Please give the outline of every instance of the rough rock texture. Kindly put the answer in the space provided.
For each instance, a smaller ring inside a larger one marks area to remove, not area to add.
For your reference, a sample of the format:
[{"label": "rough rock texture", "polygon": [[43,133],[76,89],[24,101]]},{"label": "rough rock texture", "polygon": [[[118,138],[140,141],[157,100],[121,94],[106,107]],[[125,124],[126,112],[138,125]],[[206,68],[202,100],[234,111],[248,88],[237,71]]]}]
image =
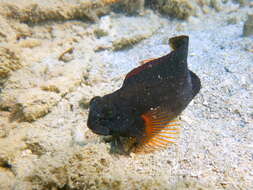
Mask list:
[{"label": "rough rock texture", "polygon": [[52,92],[46,92],[36,88],[21,90],[8,91],[8,90],[1,94],[1,108],[5,110],[7,106],[11,111],[12,113],[10,118],[11,120],[26,121],[33,121],[45,115],[50,111],[53,106],[57,104],[60,99],[60,96]]},{"label": "rough rock texture", "polygon": [[[71,1],[67,0],[57,1],[13,1],[0,0],[0,68],[6,73],[0,85],[0,189],[8,190],[81,189],[193,189],[253,189],[252,178],[253,159],[252,106],[253,89],[252,84],[252,57],[253,43],[251,37],[242,37],[243,22],[247,19],[247,14],[252,12],[252,7],[241,7],[232,1],[205,0],[191,1],[170,1],[172,8],[162,16],[143,8],[143,1],[92,0],[83,1]],[[140,61],[161,56],[169,52],[168,38],[181,34],[190,35],[189,67],[200,76],[203,88],[200,93],[182,114],[182,133],[178,143],[162,151],[149,154],[130,154],[129,156],[112,154],[110,144],[107,140],[92,133],[86,126],[89,102],[92,97],[107,94],[119,88],[122,84],[125,74],[138,65]],[[145,2],[147,7],[156,8],[162,12],[163,7],[169,5],[167,0],[159,1]],[[116,11],[125,10],[129,13],[110,12],[107,16],[98,17],[112,9]],[[183,21],[172,19],[167,14],[173,17],[189,18]],[[89,20],[97,20],[97,22],[85,22]]]},{"label": "rough rock texture", "polygon": [[[145,11],[148,13],[144,17],[140,17],[136,18],[133,17],[121,16],[120,19],[116,18],[120,15],[108,16],[103,16],[98,24],[94,26],[94,34],[98,39],[98,43],[95,48],[95,51],[109,50],[113,50],[115,51],[127,49],[132,47],[143,40],[148,38],[154,34],[164,22],[158,20],[156,15],[149,11]],[[124,27],[127,25],[129,27]]]},{"label": "rough rock texture", "polygon": [[[233,10],[233,7],[238,5],[233,4],[233,0],[220,1],[222,0],[157,0],[159,1],[153,0],[147,0],[146,3],[149,7],[158,9],[161,13],[168,15],[172,17],[182,19],[186,19],[190,17],[191,16],[199,16],[203,14],[209,14],[213,12],[213,10],[218,12],[221,11],[229,10]],[[236,1],[241,5],[247,5],[247,2]]]},{"label": "rough rock texture", "polygon": [[[154,34],[154,32],[158,30],[162,23],[158,21],[157,16],[152,13],[149,13],[148,17],[144,18],[138,18],[134,20],[130,18],[124,17],[126,18],[116,19],[110,19],[110,17],[106,18],[106,17],[102,20],[105,22],[100,23],[99,27],[103,30],[107,31],[109,33],[107,38],[102,39],[105,40],[111,39],[112,43],[111,45],[113,50],[121,50],[127,48],[128,48],[145,39],[148,38]],[[123,30],[122,29],[127,25],[128,27]]]},{"label": "rough rock texture", "polygon": [[192,3],[191,1],[183,0],[169,0],[171,1],[167,1],[162,7],[162,12],[166,13],[172,16],[183,19],[188,18],[190,16],[195,15],[196,12],[195,7]]},{"label": "rough rock texture", "polygon": [[252,36],[253,34],[253,13],[252,15],[248,15],[247,21],[244,23],[243,31],[243,35],[246,36]]},{"label": "rough rock texture", "polygon": [[105,5],[109,5],[113,3],[118,1],[101,0],[91,1],[90,0],[82,1],[77,0],[75,1],[47,1],[31,0],[33,1],[23,0],[18,2],[11,2],[2,0],[1,9],[2,14],[12,19],[16,19],[21,22],[28,23],[36,23],[43,22],[51,20],[57,21],[68,20],[79,19],[83,20],[88,19],[93,21],[99,19],[97,17],[109,12],[111,10]]},{"label": "rough rock texture", "polygon": [[14,186],[14,178],[15,178],[13,173],[10,171],[7,170],[9,169],[1,168],[0,169],[0,189],[8,189],[11,187],[9,186]]},{"label": "rough rock texture", "polygon": [[144,10],[145,0],[120,0],[122,1],[118,1],[118,3],[117,3],[113,6],[113,10],[117,12],[121,11],[122,13],[122,11],[127,13],[128,14],[142,14]]},{"label": "rough rock texture", "polygon": [[244,6],[249,5],[250,1],[251,0],[235,0],[242,6]]},{"label": "rough rock texture", "polygon": [[21,60],[20,53],[16,47],[8,44],[0,44],[0,80],[9,76],[10,74],[10,72],[20,69],[22,66]]}]

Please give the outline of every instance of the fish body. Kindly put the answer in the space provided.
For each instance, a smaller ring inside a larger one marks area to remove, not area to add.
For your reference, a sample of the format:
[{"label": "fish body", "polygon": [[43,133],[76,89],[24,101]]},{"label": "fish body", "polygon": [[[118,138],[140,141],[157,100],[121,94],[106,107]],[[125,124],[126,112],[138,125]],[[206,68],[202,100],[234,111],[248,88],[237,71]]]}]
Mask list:
[{"label": "fish body", "polygon": [[[134,69],[128,73],[121,88],[110,94],[100,97],[94,97],[90,103],[90,109],[87,126],[95,133],[102,135],[108,135],[128,137],[135,137],[140,144],[145,145],[149,142],[154,142],[157,135],[163,136],[169,129],[171,134],[177,133],[177,129],[171,127],[174,120],[186,107],[199,91],[201,86],[199,77],[188,69],[187,63],[188,47],[189,40],[188,36],[179,36],[170,39],[170,44],[173,49],[173,51],[166,55],[159,58],[146,61],[144,64]],[[166,142],[166,137],[161,137],[162,140],[157,140],[160,142]],[[156,145],[149,145],[153,147]]]}]

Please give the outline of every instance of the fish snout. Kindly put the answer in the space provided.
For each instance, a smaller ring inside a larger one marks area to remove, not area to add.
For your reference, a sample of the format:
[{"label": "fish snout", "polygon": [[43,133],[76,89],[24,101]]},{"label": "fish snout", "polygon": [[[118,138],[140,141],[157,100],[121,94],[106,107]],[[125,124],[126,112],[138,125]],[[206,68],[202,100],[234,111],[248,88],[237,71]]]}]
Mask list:
[{"label": "fish snout", "polygon": [[89,112],[87,125],[89,129],[90,129],[95,133],[99,135],[110,135],[110,131],[109,128],[106,127],[103,115],[100,109],[102,101],[102,98],[97,96],[97,97],[92,98],[90,102],[90,108],[89,106],[90,111]]},{"label": "fish snout", "polygon": [[103,124],[103,120],[101,120],[101,118],[100,114],[92,111],[91,110],[88,117],[88,121],[87,124],[88,128],[92,130],[95,133],[99,135],[110,135],[110,131],[109,128],[108,128],[104,125]]}]

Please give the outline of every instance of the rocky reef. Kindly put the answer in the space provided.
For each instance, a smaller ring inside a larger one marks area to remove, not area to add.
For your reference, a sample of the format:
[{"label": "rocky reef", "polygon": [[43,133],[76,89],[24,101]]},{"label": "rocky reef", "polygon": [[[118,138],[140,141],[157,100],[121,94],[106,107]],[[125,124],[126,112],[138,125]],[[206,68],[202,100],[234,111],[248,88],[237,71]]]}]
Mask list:
[{"label": "rocky reef", "polygon": [[[73,0],[51,1],[28,0],[16,1],[0,0],[0,177],[0,189],[8,190],[81,189],[252,189],[252,169],[253,165],[252,154],[252,98],[253,91],[252,78],[253,69],[252,64],[253,40],[251,34],[251,17],[253,6],[251,1],[209,0],[136,0]],[[182,34],[190,35],[189,67],[200,76],[203,86],[201,92],[182,115],[182,134],[176,145],[172,145],[168,149],[148,154],[131,154],[127,156],[110,153],[110,144],[103,138],[92,133],[86,126],[89,100],[94,96],[107,94],[119,88],[122,84],[125,74],[138,65],[142,60],[163,55],[169,52],[168,38]]]}]

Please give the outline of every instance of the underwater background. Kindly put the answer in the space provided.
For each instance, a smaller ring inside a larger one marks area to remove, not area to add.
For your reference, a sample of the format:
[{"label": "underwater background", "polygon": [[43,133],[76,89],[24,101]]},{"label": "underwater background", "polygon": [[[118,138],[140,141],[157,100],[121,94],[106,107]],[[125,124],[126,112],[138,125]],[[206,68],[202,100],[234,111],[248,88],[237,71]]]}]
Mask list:
[{"label": "underwater background", "polygon": [[[253,1],[248,0],[73,0],[0,0],[0,190],[54,190],[117,189],[160,190],[209,189],[246,190],[253,189]],[[190,39],[188,67],[201,78],[202,89],[181,115],[182,129],[179,141],[165,149],[148,154],[137,154],[123,155],[110,153],[111,146],[106,139],[91,132],[87,127],[88,107],[91,98],[111,93],[121,87],[126,74],[146,59],[159,57],[171,52],[167,39],[180,35],[188,35]]]}]

